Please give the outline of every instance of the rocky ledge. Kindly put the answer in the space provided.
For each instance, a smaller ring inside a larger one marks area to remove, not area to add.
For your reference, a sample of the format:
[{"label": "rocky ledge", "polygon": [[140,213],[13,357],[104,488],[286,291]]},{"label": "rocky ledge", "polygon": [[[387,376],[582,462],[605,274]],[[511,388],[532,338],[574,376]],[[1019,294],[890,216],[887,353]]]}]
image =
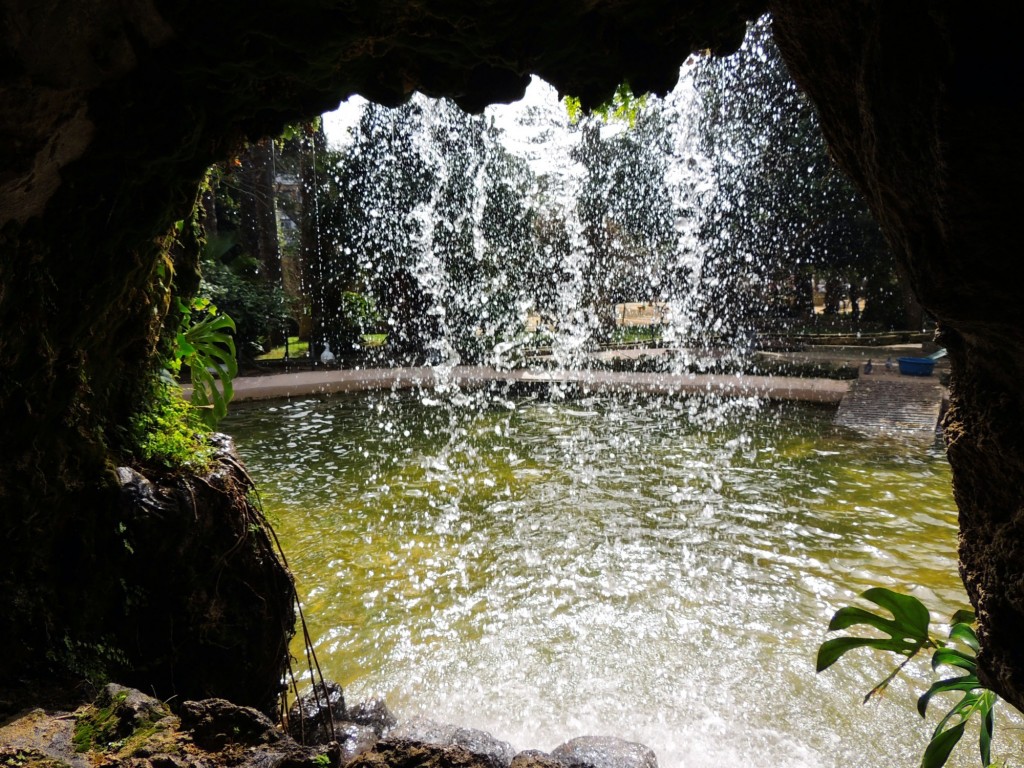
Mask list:
[{"label": "rocky ledge", "polygon": [[510,768],[658,768],[654,752],[646,746],[611,736],[585,736],[570,740],[549,753],[533,750],[521,751],[485,732],[416,717],[399,724],[381,700],[346,706],[340,687],[328,682],[293,704],[284,728],[255,709],[216,699],[183,702],[175,712],[165,703],[132,689],[109,683],[93,702],[74,711],[27,710],[0,724],[0,765],[22,768],[184,768],[213,768],[217,766],[252,766],[256,768]]}]

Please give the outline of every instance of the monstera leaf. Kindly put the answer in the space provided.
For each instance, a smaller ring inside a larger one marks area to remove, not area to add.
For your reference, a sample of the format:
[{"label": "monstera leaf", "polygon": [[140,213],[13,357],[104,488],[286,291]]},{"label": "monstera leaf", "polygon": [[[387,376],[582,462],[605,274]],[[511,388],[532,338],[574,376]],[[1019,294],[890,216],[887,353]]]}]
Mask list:
[{"label": "monstera leaf", "polygon": [[200,312],[199,319],[183,324],[176,337],[176,354],[190,369],[192,386],[191,403],[200,409],[205,423],[212,428],[226,415],[228,402],[233,398],[232,382],[238,372],[234,340],[231,332],[235,331],[235,324],[229,316],[219,313],[216,307],[207,300],[199,299],[192,302],[191,310],[179,301],[179,307],[183,312],[183,317],[192,318],[193,311]]},{"label": "monstera leaf", "polygon": [[868,692],[863,701],[883,691],[906,665],[924,649],[935,649],[932,658],[932,670],[945,666],[963,670],[965,674],[938,680],[918,699],[917,710],[923,718],[934,695],[945,693],[962,693],[961,699],[940,719],[922,758],[921,768],[940,768],[945,765],[975,713],[980,716],[979,749],[983,767],[991,765],[991,745],[994,728],[994,708],[998,698],[995,693],[981,685],[977,677],[976,654],[980,645],[973,627],[975,616],[971,611],[959,611],[953,616],[947,641],[932,637],[929,632],[930,617],[927,609],[918,599],[881,588],[872,588],[860,596],[883,609],[887,613],[877,613],[855,606],[843,607],[832,617],[828,631],[841,631],[856,626],[867,626],[879,631],[884,637],[845,636],[828,640],[820,646],[817,658],[817,672],[825,671],[850,650],[863,647],[890,652],[905,657],[890,674]]},{"label": "monstera leaf", "polygon": [[[991,765],[991,743],[994,730],[994,707],[999,698],[994,692],[983,687],[978,680],[976,654],[980,646],[973,626],[975,615],[968,611],[960,611],[952,618],[948,644],[936,650],[932,658],[932,667],[948,666],[963,670],[965,674],[936,681],[918,700],[918,712],[923,718],[933,696],[939,693],[958,692],[963,694],[959,701],[943,716],[934,731],[922,762],[922,768],[937,768],[945,764],[952,750],[962,737],[969,722],[976,712],[980,716],[979,748],[982,765]],[[962,645],[955,648],[954,643]]]}]

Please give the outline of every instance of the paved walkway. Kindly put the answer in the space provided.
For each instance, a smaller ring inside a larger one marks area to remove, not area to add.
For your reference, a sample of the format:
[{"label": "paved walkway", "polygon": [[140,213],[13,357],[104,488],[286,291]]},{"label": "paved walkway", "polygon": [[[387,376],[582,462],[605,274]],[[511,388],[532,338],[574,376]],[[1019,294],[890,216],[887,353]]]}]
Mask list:
[{"label": "paved walkway", "polygon": [[773,400],[791,400],[824,403],[839,403],[850,387],[849,381],[775,376],[756,376],[701,374],[669,374],[597,371],[534,371],[524,370],[502,371],[487,367],[460,367],[450,368],[397,368],[350,370],[323,370],[238,378],[234,382],[234,402],[297,397],[342,392],[389,389],[408,389],[420,386],[435,386],[449,383],[468,388],[486,387],[494,383],[538,386],[571,385],[594,391],[622,389],[653,394],[684,394],[711,393],[731,397],[755,397]]},{"label": "paved walkway", "polygon": [[876,367],[872,374],[861,373],[841,402],[836,414],[835,423],[867,434],[914,434],[927,438],[933,438],[948,394],[937,377],[902,376],[896,371],[885,371]]}]

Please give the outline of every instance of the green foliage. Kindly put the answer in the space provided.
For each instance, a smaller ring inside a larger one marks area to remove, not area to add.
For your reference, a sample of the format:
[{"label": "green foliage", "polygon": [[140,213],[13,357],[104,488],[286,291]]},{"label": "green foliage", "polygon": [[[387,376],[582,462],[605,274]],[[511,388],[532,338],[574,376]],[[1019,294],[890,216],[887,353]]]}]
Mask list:
[{"label": "green foliage", "polygon": [[361,339],[368,330],[374,329],[380,326],[382,319],[373,296],[368,294],[354,291],[344,291],[341,295],[341,305],[339,309],[343,326],[349,330],[348,337],[355,339]]},{"label": "green foliage", "polygon": [[934,696],[941,693],[962,693],[961,699],[940,719],[922,758],[921,768],[941,768],[947,761],[953,749],[962,737],[969,722],[975,714],[979,715],[979,751],[983,767],[991,765],[991,744],[994,728],[994,708],[998,698],[994,692],[982,686],[978,679],[976,656],[979,646],[973,626],[975,615],[969,611],[958,611],[951,620],[951,627],[946,640],[934,637],[929,631],[930,617],[927,609],[918,599],[881,588],[872,588],[860,596],[888,612],[889,616],[854,606],[843,607],[832,617],[828,631],[838,631],[862,624],[882,632],[886,637],[845,636],[828,640],[819,647],[816,666],[818,673],[826,670],[850,650],[863,647],[895,653],[905,658],[880,682],[869,691],[864,701],[882,693],[908,663],[925,649],[934,649],[931,662],[933,670],[946,666],[962,670],[964,674],[938,680],[918,699],[917,709],[922,718],[926,716],[928,706]]},{"label": "green foliage", "polygon": [[130,424],[138,456],[147,462],[160,464],[170,469],[185,467],[200,469],[208,464],[214,451],[206,439],[209,430],[200,415],[199,411],[183,398],[180,386],[169,375],[155,382],[152,402],[148,409],[135,415]]},{"label": "green foliage", "polygon": [[[207,438],[211,426],[216,423],[211,414],[195,407],[184,399],[177,378],[183,363],[191,365],[207,361],[210,356],[226,371],[236,372],[232,341],[229,335],[225,343],[226,350],[210,350],[210,344],[223,341],[219,337],[225,327],[230,327],[230,318],[212,322],[205,316],[197,323],[192,322],[192,306],[215,312],[207,300],[194,300],[187,305],[176,296],[195,289],[196,284],[182,285],[169,257],[156,265],[155,277],[171,307],[162,336],[162,368],[147,381],[148,390],[140,400],[140,408],[131,416],[127,433],[129,449],[133,456],[148,464],[160,465],[173,470],[185,467],[200,471],[208,465],[213,452]],[[175,222],[173,233],[176,240],[195,225],[194,219]],[[202,398],[205,393],[201,391],[192,399]]]},{"label": "green foliage", "polygon": [[173,352],[176,365],[186,364],[190,370],[192,386],[191,404],[202,412],[202,419],[208,427],[213,428],[227,413],[227,405],[233,397],[232,381],[238,372],[234,339],[229,331],[234,331],[235,325],[230,317],[220,313],[215,305],[207,298],[195,298],[188,306],[178,298],[177,306],[181,316]]},{"label": "green foliage", "polygon": [[111,703],[105,707],[90,707],[77,717],[72,741],[76,753],[84,753],[96,748],[102,748],[115,741],[119,736],[120,720],[116,714],[116,707],[127,699],[128,691],[122,691],[116,695]]},{"label": "green foliage", "polygon": [[262,350],[267,339],[284,327],[289,315],[286,298],[280,286],[260,278],[258,262],[250,256],[237,253],[237,239],[233,233],[220,233],[208,238],[202,261],[201,295],[206,296],[225,314],[231,317],[236,326],[234,336],[237,351],[246,359],[257,356]]},{"label": "green foliage", "polygon": [[751,26],[739,52],[727,58],[709,57],[696,64],[694,82],[702,112],[697,129],[715,181],[702,200],[704,215],[700,234],[707,256],[708,289],[700,293],[702,315],[728,324],[742,310],[741,324],[759,327],[765,318],[808,317],[813,311],[811,283],[825,281],[830,287],[826,311],[839,312],[839,299],[854,296],[865,299],[868,318],[902,327],[902,296],[894,258],[866,204],[829,157],[816,112],[788,74],[772,35],[768,17]]},{"label": "green foliage", "polygon": [[57,642],[47,653],[47,660],[56,668],[66,670],[72,675],[93,685],[99,687],[107,683],[112,670],[128,668],[128,661],[124,652],[110,638],[102,638],[95,642],[86,642],[72,639],[66,634],[61,642]]},{"label": "green foliage", "polygon": [[[637,118],[647,102],[647,94],[635,95],[628,82],[622,82],[618,87],[610,100],[590,110],[592,114],[599,116],[606,123],[610,121],[627,122],[632,129],[635,125]],[[570,123],[576,126],[587,113],[584,109],[580,99],[576,97],[568,96],[563,100]]]},{"label": "green foliage", "polygon": [[286,348],[290,358],[302,358],[307,356],[309,344],[305,341],[300,341],[298,336],[289,336],[287,347],[283,345],[275,347],[256,359],[260,361],[277,360],[284,360]]},{"label": "green foliage", "polygon": [[282,147],[288,142],[300,139],[307,134],[322,128],[322,117],[318,116],[311,120],[295,123],[291,123],[285,126],[278,140]]}]

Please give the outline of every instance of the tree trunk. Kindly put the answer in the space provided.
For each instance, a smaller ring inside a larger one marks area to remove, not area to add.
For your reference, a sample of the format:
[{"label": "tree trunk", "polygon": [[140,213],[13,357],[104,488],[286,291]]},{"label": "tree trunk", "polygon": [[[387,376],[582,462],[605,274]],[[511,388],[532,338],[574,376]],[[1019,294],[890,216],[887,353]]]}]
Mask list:
[{"label": "tree trunk", "polygon": [[241,171],[238,175],[241,187],[239,201],[241,217],[240,238],[243,249],[251,256],[259,261],[262,280],[280,286],[282,278],[277,226],[273,153],[273,139],[264,139],[249,145],[240,157]]},{"label": "tree trunk", "polygon": [[[309,124],[303,139],[303,149],[300,156],[300,196],[301,208],[300,231],[300,268],[303,291],[310,299],[310,320],[309,353],[313,361],[319,361],[325,343],[330,341],[329,317],[332,306],[337,307],[338,298],[333,295],[330,266],[324,250],[324,240],[321,236],[321,209],[319,196],[322,183],[318,164],[323,162],[326,151],[326,137],[321,126]],[[338,349],[336,342],[333,348]]]},{"label": "tree trunk", "polygon": [[825,283],[825,288],[823,314],[835,316],[840,313],[843,290],[841,284],[837,278],[833,277],[829,277]]},{"label": "tree trunk", "polygon": [[861,317],[859,281],[855,276],[851,276],[848,285],[848,293],[851,309],[851,318],[855,324],[859,322]]}]

